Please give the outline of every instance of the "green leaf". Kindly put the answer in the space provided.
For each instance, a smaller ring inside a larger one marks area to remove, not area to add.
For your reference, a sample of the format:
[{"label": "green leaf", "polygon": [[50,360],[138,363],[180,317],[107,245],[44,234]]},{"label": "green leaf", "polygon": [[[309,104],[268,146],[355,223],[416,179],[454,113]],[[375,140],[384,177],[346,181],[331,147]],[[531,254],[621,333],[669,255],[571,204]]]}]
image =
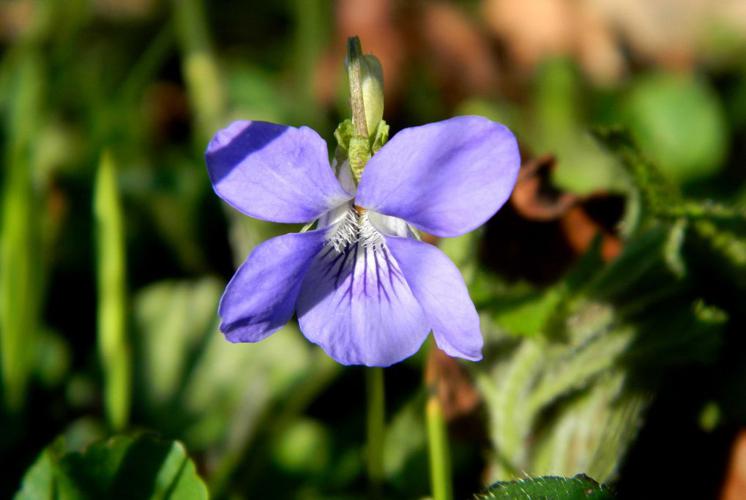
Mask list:
[{"label": "green leaf", "polygon": [[724,113],[716,95],[703,81],[688,77],[669,74],[659,74],[643,77],[634,83],[625,103],[624,113],[626,121],[642,150],[652,158],[669,178],[679,182],[693,181],[715,173],[721,168],[727,149],[727,133]]},{"label": "green leaf", "polygon": [[570,478],[549,476],[525,479],[509,482],[501,482],[490,486],[486,492],[475,497],[480,500],[484,499],[537,500],[582,500],[598,500],[613,499],[614,495],[607,487],[600,485],[586,475],[580,474]]},{"label": "green leaf", "polygon": [[645,215],[658,216],[682,205],[681,195],[677,187],[658,169],[657,165],[641,153],[632,137],[627,130],[619,127],[599,127],[594,130],[594,136],[612,153],[619,158],[629,174],[635,187],[640,195]]},{"label": "green leaf", "polygon": [[318,362],[324,354],[316,350],[317,357],[312,356],[312,349],[292,323],[259,344],[231,344],[218,330],[216,309],[225,284],[215,279],[204,278],[196,281],[170,281],[157,283],[142,290],[134,297],[135,340],[139,359],[136,396],[153,425],[169,429],[184,438],[190,449],[199,450],[220,443],[223,452],[239,448],[254,432],[267,407],[274,402],[294,400],[288,392],[300,382],[313,380],[323,366]]},{"label": "green leaf", "polygon": [[582,81],[577,67],[567,59],[558,58],[545,61],[538,70],[534,95],[534,108],[533,121],[536,125],[530,135],[534,143],[532,149],[553,154],[557,159],[557,167],[552,173],[552,180],[559,188],[584,195],[600,190],[619,192],[626,190],[625,179],[620,173],[621,169],[616,160],[594,142],[585,129],[583,111],[587,98],[582,89]]},{"label": "green leaf", "polygon": [[664,301],[656,305],[656,314],[640,314],[635,324],[640,332],[624,358],[635,362],[637,376],[645,376],[647,380],[654,380],[667,368],[673,365],[684,366],[709,363],[715,361],[723,343],[723,332],[728,316],[726,312],[714,306],[705,304],[701,299],[692,302],[686,297],[676,300]]},{"label": "green leaf", "polygon": [[427,451],[427,443],[422,409],[425,403],[425,392],[418,392],[398,411],[393,415],[385,433],[384,456],[384,468],[387,480],[399,493],[426,490],[428,486]]},{"label": "green leaf", "polygon": [[195,466],[188,456],[184,447],[179,442],[163,440],[148,434],[115,436],[109,440],[95,443],[81,452],[67,451],[64,438],[60,438],[44,450],[24,476],[20,491],[15,495],[15,500],[37,500],[52,499],[67,500],[109,498],[131,498],[173,500],[196,500],[208,498],[207,488],[197,473]]},{"label": "green leaf", "polygon": [[564,296],[560,287],[554,287],[542,292],[531,290],[524,290],[504,297],[492,307],[496,323],[513,335],[530,336],[543,334],[548,321],[558,308]]},{"label": "green leaf", "polygon": [[681,258],[681,252],[686,226],[681,222],[671,225],[657,224],[628,242],[620,256],[589,281],[585,294],[590,297],[602,298],[618,304],[633,302],[640,304],[679,288],[687,273],[685,265]]},{"label": "green leaf", "polygon": [[525,445],[533,423],[534,416],[529,413],[528,401],[533,385],[542,372],[545,364],[543,344],[537,341],[526,339],[518,347],[507,362],[495,365],[489,373],[481,373],[477,380],[479,386],[487,404],[492,441],[498,454],[495,473],[497,477],[515,477],[516,472],[525,461],[530,448]]},{"label": "green leaf", "polygon": [[532,436],[534,442],[531,469],[532,475],[571,475],[583,471],[602,481],[608,481],[615,473],[632,439],[636,436],[643,413],[650,398],[646,394],[626,388],[626,376],[622,370],[610,367],[590,387],[583,391],[569,394],[561,404],[555,404],[549,412],[545,413],[545,422]]},{"label": "green leaf", "polygon": [[699,247],[701,257],[712,265],[724,279],[725,284],[731,284],[741,290],[746,290],[746,237],[743,229],[733,228],[733,224],[726,224],[718,223],[712,220],[700,220],[693,225],[694,238]]},{"label": "green leaf", "polygon": [[[485,400],[493,449],[491,472],[494,479],[509,480],[525,474],[566,476],[585,471],[604,482],[612,477],[638,429],[637,424],[649,401],[649,392],[672,366],[711,362],[720,349],[727,313],[696,299],[683,247],[692,228],[708,221],[680,218],[653,219],[643,230],[636,230],[619,257],[599,270],[595,250],[565,281],[541,292],[524,293],[526,304],[507,306],[507,316],[494,307],[498,314],[482,317],[487,333],[491,327],[533,330],[532,338],[487,338],[486,362],[477,367],[477,381]],[[514,295],[518,287],[494,291],[493,303],[497,304]],[[723,220],[731,220],[733,213],[720,211]],[[515,317],[512,326],[508,320],[512,313]]]}]

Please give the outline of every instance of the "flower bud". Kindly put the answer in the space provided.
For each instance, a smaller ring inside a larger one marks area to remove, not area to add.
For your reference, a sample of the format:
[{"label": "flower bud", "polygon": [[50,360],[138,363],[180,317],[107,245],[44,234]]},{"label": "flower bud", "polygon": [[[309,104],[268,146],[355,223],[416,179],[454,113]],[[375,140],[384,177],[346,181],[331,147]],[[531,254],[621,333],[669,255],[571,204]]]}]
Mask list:
[{"label": "flower bud", "polygon": [[361,84],[366,118],[367,129],[370,136],[374,136],[379,123],[383,117],[384,99],[383,76],[381,65],[377,58],[369,54],[365,54],[361,60],[361,66],[362,80]]}]

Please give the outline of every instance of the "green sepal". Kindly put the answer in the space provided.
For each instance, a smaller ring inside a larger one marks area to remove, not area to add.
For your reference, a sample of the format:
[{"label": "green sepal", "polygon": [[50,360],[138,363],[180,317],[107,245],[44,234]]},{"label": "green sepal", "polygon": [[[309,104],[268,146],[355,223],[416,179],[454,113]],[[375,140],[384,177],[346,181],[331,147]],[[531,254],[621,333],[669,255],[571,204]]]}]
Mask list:
[{"label": "green sepal", "polygon": [[[340,122],[335,131],[334,135],[340,149],[346,152],[349,152],[349,145],[352,138],[355,134],[351,118]],[[381,149],[388,140],[390,127],[384,120],[380,120],[374,134],[370,135],[370,150],[374,153]]]},{"label": "green sepal", "polygon": [[368,138],[362,136],[354,135],[349,139],[348,152],[348,156],[349,162],[355,181],[359,182],[362,176],[365,166],[370,158],[371,157],[370,146]]},{"label": "green sepal", "polygon": [[334,133],[334,136],[337,141],[339,149],[340,149],[346,153],[349,151],[349,144],[351,139],[354,134],[354,128],[351,119],[344,119],[337,127]]},{"label": "green sepal", "polygon": [[379,151],[388,140],[390,127],[384,120],[380,120],[376,129],[375,133],[371,137],[371,150],[373,154]]},{"label": "green sepal", "polygon": [[388,139],[390,129],[387,123],[382,119],[378,124],[375,133],[368,138],[355,134],[354,127],[351,119],[346,119],[338,125],[334,133],[336,139],[338,144],[338,151],[337,155],[348,159],[356,182],[359,182],[365,167],[371,156],[381,149]]}]

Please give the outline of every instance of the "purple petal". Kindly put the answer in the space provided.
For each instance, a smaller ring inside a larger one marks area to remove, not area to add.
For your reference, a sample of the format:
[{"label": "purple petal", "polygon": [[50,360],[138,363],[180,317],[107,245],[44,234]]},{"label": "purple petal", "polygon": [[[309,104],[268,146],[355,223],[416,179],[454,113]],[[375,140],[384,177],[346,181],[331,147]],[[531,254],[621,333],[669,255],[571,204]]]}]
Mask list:
[{"label": "purple petal", "polygon": [[355,242],[339,253],[331,244],[325,247],[311,266],[302,286],[297,311],[301,330],[309,340],[319,345],[337,362],[347,365],[388,366],[413,355],[425,340],[429,330],[421,308],[413,295],[396,262],[381,241],[381,246],[370,246]]},{"label": "purple petal", "polygon": [[356,203],[371,210],[405,219],[421,230],[442,237],[458,236],[474,229],[491,217],[507,200],[515,183],[520,164],[520,158],[516,139],[510,131],[502,125],[478,116],[463,116],[400,131],[368,162],[358,188]]},{"label": "purple petal", "polygon": [[450,356],[460,357],[472,361],[481,360],[483,341],[479,325],[479,317],[460,272],[445,254],[434,246],[408,238],[387,237],[387,242],[403,273],[412,291],[419,302],[432,329],[437,345]]},{"label": "purple petal", "polygon": [[219,310],[221,321],[220,328],[230,342],[258,342],[273,333],[289,321],[293,313],[303,279],[313,258],[318,254],[323,245],[325,230],[319,230],[303,233],[292,233],[273,238],[256,247],[235,274],[227,286],[220,303]]},{"label": "purple petal", "polygon": [[306,127],[297,128],[257,121],[236,121],[216,134],[207,146],[206,159],[210,178],[216,193],[233,207],[251,217],[275,222],[290,223],[299,223],[311,221],[327,210],[352,198],[340,185],[329,164],[326,143],[315,131]]}]

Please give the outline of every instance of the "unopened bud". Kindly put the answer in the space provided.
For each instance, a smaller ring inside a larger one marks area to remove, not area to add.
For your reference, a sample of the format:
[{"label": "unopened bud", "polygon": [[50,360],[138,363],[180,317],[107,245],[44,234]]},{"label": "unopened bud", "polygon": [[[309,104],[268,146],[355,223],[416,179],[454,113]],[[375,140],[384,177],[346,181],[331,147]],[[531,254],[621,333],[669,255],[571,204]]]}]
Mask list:
[{"label": "unopened bud", "polygon": [[383,119],[384,99],[383,74],[381,64],[375,56],[366,53],[361,60],[362,80],[361,84],[365,111],[367,128],[370,136],[374,135],[379,123]]}]

